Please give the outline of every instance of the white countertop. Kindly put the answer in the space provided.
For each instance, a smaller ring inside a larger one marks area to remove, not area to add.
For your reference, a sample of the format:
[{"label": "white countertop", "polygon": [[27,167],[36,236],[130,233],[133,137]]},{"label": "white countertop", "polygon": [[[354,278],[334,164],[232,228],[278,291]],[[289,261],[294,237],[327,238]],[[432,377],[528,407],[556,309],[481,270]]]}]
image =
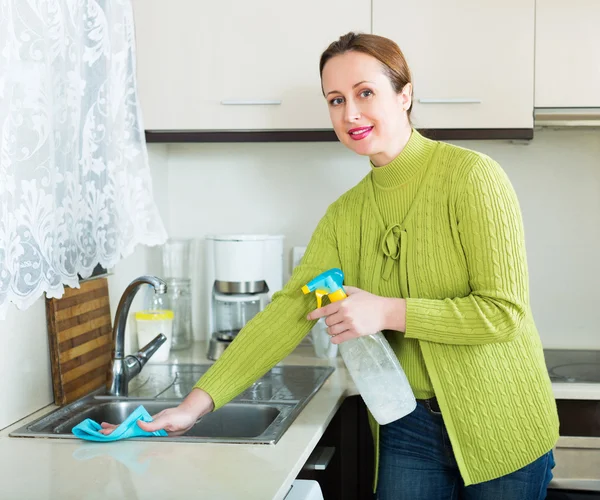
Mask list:
[{"label": "white countertop", "polygon": [[[55,409],[53,404],[0,431],[0,499],[5,500],[40,500],[159,499],[205,498],[210,500],[247,499],[283,499],[345,397],[358,393],[340,358],[329,360],[317,359],[311,346],[300,346],[280,364],[336,366],[335,370],[276,445],[256,445],[124,441],[109,443],[97,443],[68,439],[11,438],[7,435],[13,430]],[[557,399],[600,399],[600,384],[552,384]],[[192,350],[183,355],[173,352],[170,360],[181,363],[207,364],[205,343],[197,343]]]},{"label": "white countertop", "polygon": [[553,392],[556,399],[589,400],[600,400],[600,384],[594,383],[552,383]]},{"label": "white countertop", "polygon": [[[281,364],[312,365],[331,365],[337,368],[298,416],[276,445],[242,445],[238,444],[182,443],[127,441],[99,443],[68,439],[12,438],[8,436],[11,431],[55,409],[53,404],[0,431],[0,499],[5,500],[31,500],[162,499],[200,498],[213,500],[244,499],[283,499],[344,399],[349,395],[356,394],[356,390],[340,358],[332,360],[322,360],[315,357],[312,346],[300,346]],[[174,352],[172,358],[180,363],[207,363],[205,345],[200,343],[185,357]]]}]

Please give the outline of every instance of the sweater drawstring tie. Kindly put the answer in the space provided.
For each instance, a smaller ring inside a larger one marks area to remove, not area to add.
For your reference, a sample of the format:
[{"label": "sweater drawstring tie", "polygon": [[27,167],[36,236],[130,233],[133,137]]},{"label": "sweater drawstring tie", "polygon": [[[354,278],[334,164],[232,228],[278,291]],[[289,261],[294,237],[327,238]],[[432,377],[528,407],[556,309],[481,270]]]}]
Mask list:
[{"label": "sweater drawstring tie", "polygon": [[386,258],[382,274],[382,278],[387,281],[390,278],[394,262],[399,259],[400,269],[400,287],[402,296],[407,298],[408,294],[407,265],[407,253],[406,249],[407,243],[407,234],[405,229],[399,224],[393,224],[387,228],[382,239],[381,248]]}]

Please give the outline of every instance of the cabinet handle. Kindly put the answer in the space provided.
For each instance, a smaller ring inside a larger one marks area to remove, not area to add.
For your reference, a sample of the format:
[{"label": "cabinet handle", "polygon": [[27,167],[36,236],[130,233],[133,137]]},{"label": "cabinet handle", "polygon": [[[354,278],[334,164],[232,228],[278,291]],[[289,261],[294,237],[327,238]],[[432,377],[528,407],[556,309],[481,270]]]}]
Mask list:
[{"label": "cabinet handle", "polygon": [[302,470],[306,471],[317,470],[325,470],[329,463],[335,452],[335,447],[327,447],[317,446],[313,451],[304,466]]},{"label": "cabinet handle", "polygon": [[534,108],[534,119],[537,121],[592,121],[600,120],[600,107],[580,108],[565,107],[563,108]]},{"label": "cabinet handle", "polygon": [[283,104],[281,100],[222,100],[221,103],[223,105],[279,105]]},{"label": "cabinet handle", "polygon": [[428,98],[419,99],[419,103],[426,104],[479,104],[482,102],[480,99],[468,98],[448,98],[444,99]]}]

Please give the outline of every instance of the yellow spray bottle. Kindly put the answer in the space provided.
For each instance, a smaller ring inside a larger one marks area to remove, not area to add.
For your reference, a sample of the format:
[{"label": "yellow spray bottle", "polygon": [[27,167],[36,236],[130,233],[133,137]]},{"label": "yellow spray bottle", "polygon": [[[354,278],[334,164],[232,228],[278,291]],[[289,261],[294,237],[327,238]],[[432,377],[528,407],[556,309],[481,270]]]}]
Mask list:
[{"label": "yellow spray bottle", "polygon": [[[403,370],[399,363],[398,358],[381,332],[377,332],[373,334],[358,337],[339,344],[340,353],[349,372],[368,409],[379,424],[383,425],[399,419],[412,412],[416,407],[416,400]],[[339,269],[333,268],[321,274],[302,287],[303,294],[315,293],[318,307],[322,306],[322,297],[326,295],[332,303],[348,297],[343,288],[344,273]]]}]

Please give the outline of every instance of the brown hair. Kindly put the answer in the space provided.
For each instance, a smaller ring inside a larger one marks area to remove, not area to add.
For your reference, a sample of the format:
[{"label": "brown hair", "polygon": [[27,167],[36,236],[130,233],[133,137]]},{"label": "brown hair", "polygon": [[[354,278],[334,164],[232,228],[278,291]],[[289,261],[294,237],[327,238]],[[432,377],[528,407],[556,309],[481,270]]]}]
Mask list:
[{"label": "brown hair", "polygon": [[[328,48],[322,53],[319,65],[321,80],[324,66],[327,62],[335,56],[342,55],[349,51],[361,52],[376,58],[382,65],[386,74],[390,80],[393,88],[399,94],[407,83],[412,83],[412,78],[410,70],[402,52],[396,43],[389,39],[378,35],[349,32],[330,44]],[[412,103],[407,112],[409,117],[412,109]]]}]

